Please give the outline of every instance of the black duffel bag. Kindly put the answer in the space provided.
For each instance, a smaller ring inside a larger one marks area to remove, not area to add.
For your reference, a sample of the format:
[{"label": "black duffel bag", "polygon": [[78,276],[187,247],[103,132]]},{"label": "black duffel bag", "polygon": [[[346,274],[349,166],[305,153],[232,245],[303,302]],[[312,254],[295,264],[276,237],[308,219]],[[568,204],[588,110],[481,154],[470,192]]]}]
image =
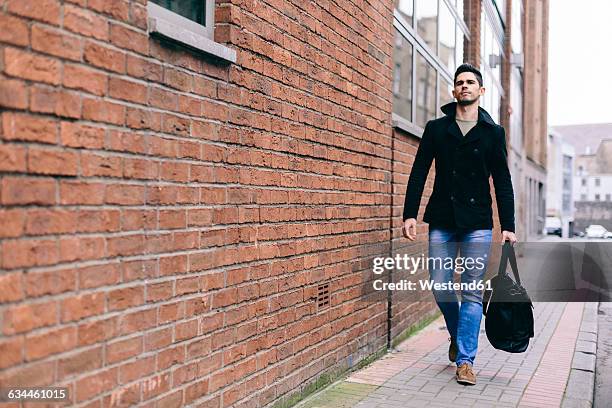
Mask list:
[{"label": "black duffel bag", "polygon": [[[534,335],[533,305],[525,289],[521,284],[514,249],[510,242],[505,242],[502,249],[502,254],[498,274],[491,279],[491,289],[486,290],[483,297],[483,313],[485,317],[485,328],[487,337],[492,346],[497,349],[513,353],[520,353],[525,351],[529,345],[529,341]],[[509,260],[515,279],[514,281],[506,272],[508,262]]]}]

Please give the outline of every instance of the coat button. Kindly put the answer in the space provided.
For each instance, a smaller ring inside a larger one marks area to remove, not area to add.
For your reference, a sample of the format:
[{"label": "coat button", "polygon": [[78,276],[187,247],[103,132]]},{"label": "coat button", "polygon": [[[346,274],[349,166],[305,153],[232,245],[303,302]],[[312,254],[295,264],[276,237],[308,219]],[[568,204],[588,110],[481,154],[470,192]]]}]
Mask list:
[{"label": "coat button", "polygon": [[456,175],[456,170],[453,169],[452,174],[455,175]]},{"label": "coat button", "polygon": [[470,203],[474,204],[475,203],[475,199],[474,198],[470,198]]},{"label": "coat button", "polygon": [[454,199],[454,197],[452,194],[450,197],[451,201],[455,200]]},{"label": "coat button", "polygon": [[473,150],[474,154],[477,154],[478,153],[478,149],[476,148]]},{"label": "coat button", "polygon": [[475,176],[475,172],[473,170],[471,173],[471,176]]}]

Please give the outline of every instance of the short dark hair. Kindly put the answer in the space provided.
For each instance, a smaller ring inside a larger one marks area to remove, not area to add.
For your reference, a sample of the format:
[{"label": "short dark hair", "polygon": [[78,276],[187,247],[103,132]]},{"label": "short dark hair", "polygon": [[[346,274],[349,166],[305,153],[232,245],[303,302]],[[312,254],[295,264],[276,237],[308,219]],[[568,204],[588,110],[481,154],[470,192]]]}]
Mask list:
[{"label": "short dark hair", "polygon": [[464,63],[457,68],[455,72],[454,77],[453,83],[455,83],[459,74],[466,72],[470,72],[474,74],[476,77],[481,88],[483,85],[483,80],[481,72],[475,67],[472,65],[468,63]]}]

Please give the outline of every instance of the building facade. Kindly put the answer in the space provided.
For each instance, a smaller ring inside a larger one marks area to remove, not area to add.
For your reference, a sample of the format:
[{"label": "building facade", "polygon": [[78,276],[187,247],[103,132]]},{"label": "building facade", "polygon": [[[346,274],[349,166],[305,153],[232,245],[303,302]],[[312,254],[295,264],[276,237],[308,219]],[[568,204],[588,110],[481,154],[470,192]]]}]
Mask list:
[{"label": "building facade", "polygon": [[573,182],[572,197],[575,209],[575,223],[574,227],[577,232],[583,232],[589,224],[599,224],[612,231],[612,165],[612,124],[590,124],[559,126],[552,128],[553,133],[562,138],[563,142],[573,147],[576,154],[573,170]]},{"label": "building facade", "polygon": [[[373,258],[423,250],[401,239],[401,213],[406,184],[425,122],[442,114],[438,108],[449,100],[455,66],[465,61],[480,67],[488,89],[482,104],[506,129],[517,193],[532,192],[518,200],[517,232],[538,209],[538,178],[544,165],[545,108],[546,1],[490,0],[398,0],[394,2],[209,0],[0,0],[0,227],[0,383],[4,386],[67,386],[72,406],[171,406],[244,407],[287,406],[366,359],[379,355],[414,327],[437,315],[431,295],[371,293]],[[434,181],[431,173],[422,202],[424,208]],[[419,223],[420,246],[428,228]]]},{"label": "building facade", "polygon": [[577,228],[583,231],[588,225],[595,224],[603,225],[607,230],[612,230],[612,166],[612,139],[603,139],[594,154],[583,154],[579,156],[576,161],[576,171],[574,182],[577,187],[574,196],[574,200],[578,202],[577,221]]},{"label": "building facade", "polygon": [[551,130],[548,137],[547,165],[546,216],[558,219],[561,225],[562,233],[562,237],[567,238],[573,237],[574,230],[575,192],[578,188],[575,182],[575,175],[574,171],[576,159],[575,154],[575,149],[571,144],[564,141],[561,135]]}]

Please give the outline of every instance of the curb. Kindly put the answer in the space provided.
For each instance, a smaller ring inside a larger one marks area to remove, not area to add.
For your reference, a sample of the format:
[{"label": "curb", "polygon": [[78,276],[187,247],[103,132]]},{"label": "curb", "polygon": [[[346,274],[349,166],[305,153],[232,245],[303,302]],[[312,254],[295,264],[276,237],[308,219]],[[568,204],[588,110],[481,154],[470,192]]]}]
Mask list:
[{"label": "curb", "polygon": [[586,302],[584,308],[580,327],[576,343],[569,377],[561,405],[562,408],[592,407],[594,399],[595,375],[597,343],[598,329],[598,302]]}]

